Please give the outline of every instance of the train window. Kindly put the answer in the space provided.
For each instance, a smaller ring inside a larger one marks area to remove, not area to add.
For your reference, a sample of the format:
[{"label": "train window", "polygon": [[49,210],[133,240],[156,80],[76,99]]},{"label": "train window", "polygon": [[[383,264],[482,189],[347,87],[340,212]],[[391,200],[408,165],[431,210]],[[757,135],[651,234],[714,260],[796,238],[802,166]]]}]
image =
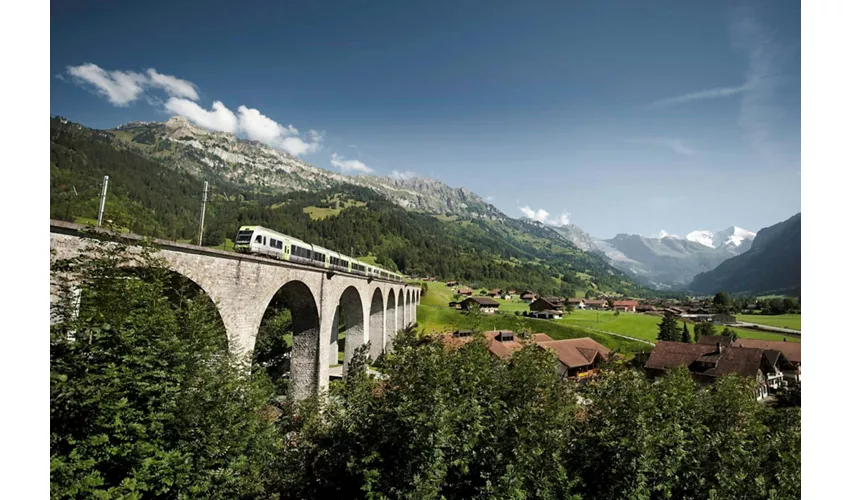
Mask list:
[{"label": "train window", "polygon": [[254,242],[262,244],[262,238],[264,238],[260,235],[257,235]]},{"label": "train window", "polygon": [[236,238],[236,243],[250,243],[251,239],[252,234],[253,236],[253,231],[239,231]]}]

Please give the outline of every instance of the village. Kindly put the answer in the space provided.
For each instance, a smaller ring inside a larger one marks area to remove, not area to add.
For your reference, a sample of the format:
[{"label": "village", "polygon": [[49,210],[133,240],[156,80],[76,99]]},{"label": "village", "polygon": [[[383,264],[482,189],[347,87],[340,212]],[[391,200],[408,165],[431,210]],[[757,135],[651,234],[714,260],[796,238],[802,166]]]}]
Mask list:
[{"label": "village", "polygon": [[[685,303],[672,299],[630,299],[603,297],[593,299],[540,296],[531,290],[473,289],[451,280],[445,284],[455,295],[447,306],[465,314],[494,315],[507,314],[536,319],[558,321],[578,311],[596,311],[610,315],[638,315],[655,317],[657,322],[670,317],[683,323],[685,332],[693,325],[695,337],[668,339],[648,343],[646,352],[637,353],[628,359],[589,337],[556,340],[546,333],[522,333],[509,330],[492,330],[481,332],[493,357],[505,359],[524,346],[534,346],[552,351],[558,360],[558,377],[579,381],[594,377],[609,363],[626,361],[628,365],[643,370],[650,380],[656,380],[678,367],[685,366],[700,386],[709,386],[719,377],[733,373],[755,381],[754,397],[760,401],[772,401],[780,393],[790,390],[799,390],[801,374],[801,342],[786,339],[742,338],[737,334],[745,328],[799,335],[798,330],[741,322],[731,313],[718,307],[708,298],[697,298]],[[472,340],[475,332],[468,329],[459,329],[437,336],[448,347],[458,347]],[[753,303],[750,308],[743,311],[749,313],[757,306]],[[699,336],[698,331],[706,331],[712,334]],[[721,334],[714,334],[716,328],[724,328]]]}]

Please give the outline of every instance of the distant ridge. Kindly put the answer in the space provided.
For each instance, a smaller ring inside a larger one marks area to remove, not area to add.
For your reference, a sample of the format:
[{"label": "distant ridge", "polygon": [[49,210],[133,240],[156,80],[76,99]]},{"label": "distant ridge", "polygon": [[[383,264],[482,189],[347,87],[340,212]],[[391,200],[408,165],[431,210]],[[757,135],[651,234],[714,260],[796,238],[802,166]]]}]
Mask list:
[{"label": "distant ridge", "polygon": [[799,296],[801,291],[801,214],[798,213],[787,220],[760,230],[753,241],[752,246],[747,252],[727,260],[710,271],[698,274],[690,285],[691,290],[702,293],[714,293],[718,291],[726,291],[734,293],[778,293]]}]

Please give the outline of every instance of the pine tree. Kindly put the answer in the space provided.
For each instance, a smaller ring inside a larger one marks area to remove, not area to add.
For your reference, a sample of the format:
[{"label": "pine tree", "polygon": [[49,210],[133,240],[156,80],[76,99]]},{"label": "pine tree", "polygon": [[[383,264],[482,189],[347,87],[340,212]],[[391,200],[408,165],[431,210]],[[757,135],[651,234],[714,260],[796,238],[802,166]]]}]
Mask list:
[{"label": "pine tree", "polygon": [[691,336],[686,323],[683,322],[683,326],[681,336],[681,341],[685,343],[691,343]]},{"label": "pine tree", "polygon": [[675,317],[671,315],[665,315],[660,324],[658,324],[659,328],[658,339],[660,341],[676,341],[680,339],[680,335]]}]

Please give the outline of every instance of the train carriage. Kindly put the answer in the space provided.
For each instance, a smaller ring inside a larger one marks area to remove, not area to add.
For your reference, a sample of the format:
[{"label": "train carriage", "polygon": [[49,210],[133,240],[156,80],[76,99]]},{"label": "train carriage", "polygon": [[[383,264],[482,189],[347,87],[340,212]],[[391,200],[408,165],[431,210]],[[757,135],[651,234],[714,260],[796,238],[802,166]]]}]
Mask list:
[{"label": "train carriage", "polygon": [[298,239],[261,226],[241,226],[236,236],[234,248],[237,252],[268,256],[273,258],[290,261],[330,270],[349,273],[372,278],[402,282],[404,278],[400,275],[362,262],[334,251],[315,245],[310,244]]}]

